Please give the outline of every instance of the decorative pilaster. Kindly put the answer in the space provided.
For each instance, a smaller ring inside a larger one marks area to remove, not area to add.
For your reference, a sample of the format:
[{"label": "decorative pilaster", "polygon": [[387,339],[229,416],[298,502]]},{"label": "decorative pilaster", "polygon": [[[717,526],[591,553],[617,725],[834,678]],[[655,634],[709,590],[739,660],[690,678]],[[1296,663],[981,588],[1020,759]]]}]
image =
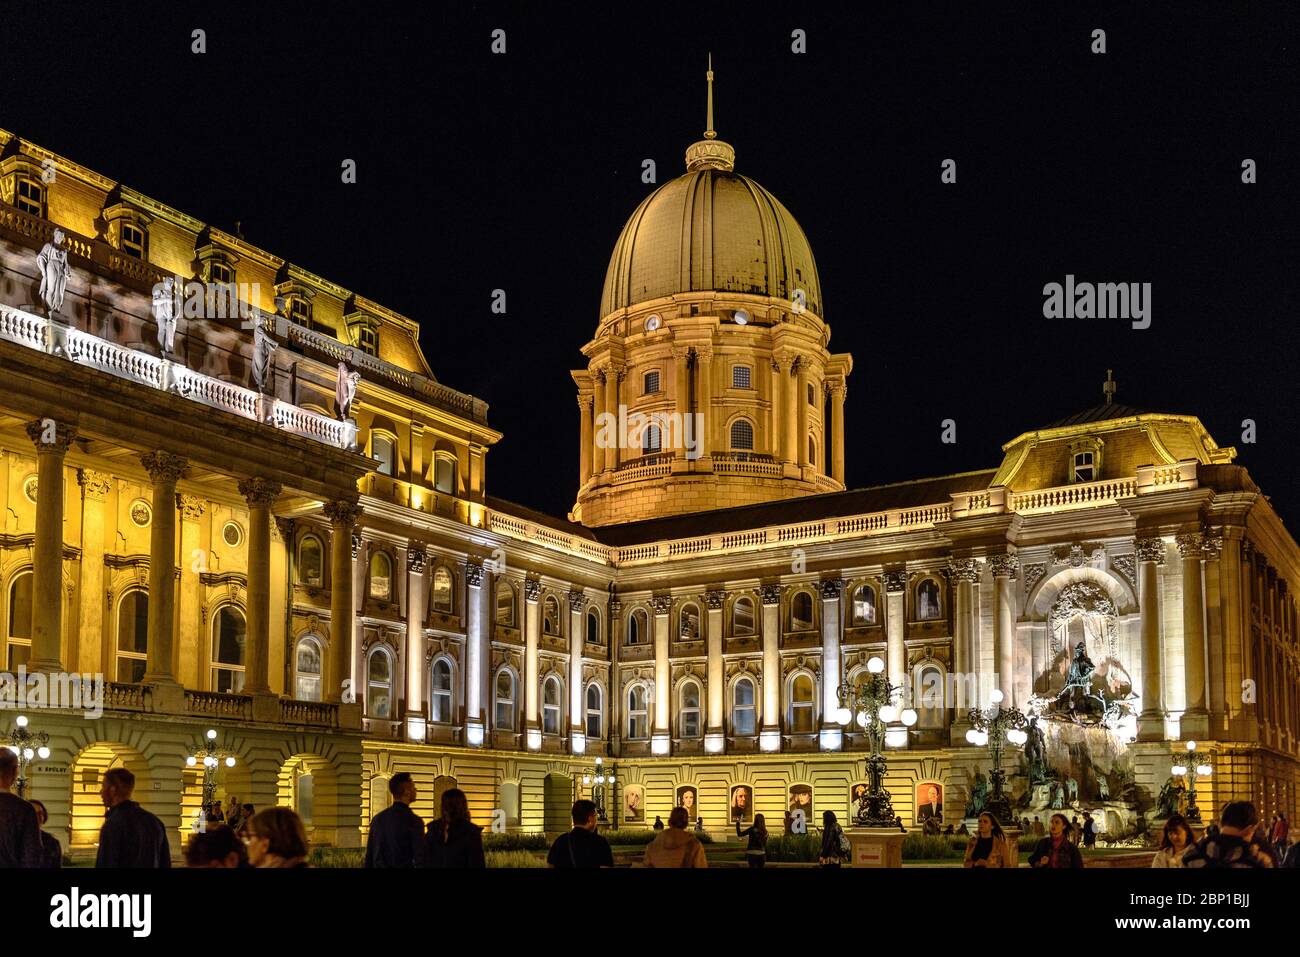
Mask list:
[{"label": "decorative pilaster", "polygon": [[964,733],[970,727],[967,717],[969,709],[978,703],[972,680],[973,636],[972,631],[973,615],[972,610],[977,596],[980,571],[978,562],[973,558],[952,559],[949,564],[949,576],[955,587],[955,604],[953,622],[953,666],[955,677],[954,723],[952,740],[958,744],[964,743]]},{"label": "decorative pilaster", "polygon": [[33,599],[31,629],[32,643],[28,671],[63,671],[62,642],[62,568],[64,497],[63,465],[66,453],[77,434],[72,427],[48,418],[28,423],[25,430],[37,449],[38,488],[33,556]]},{"label": "decorative pilaster", "polygon": [[593,408],[594,402],[592,394],[579,394],[577,401],[580,411],[580,486],[588,481],[592,473],[593,443]]},{"label": "decorative pilaster", "polygon": [[188,473],[188,461],[163,450],[142,455],[141,461],[152,482],[152,513],[149,581],[147,670],[143,682],[158,685],[175,685],[173,636],[175,600],[174,559],[176,548],[176,483]]},{"label": "decorative pilaster", "polygon": [[1205,537],[1201,532],[1177,535],[1175,542],[1182,560],[1184,672],[1186,705],[1180,724],[1180,735],[1185,739],[1205,738],[1210,733],[1207,700],[1206,665],[1202,576],[1201,560],[1203,556]]},{"label": "decorative pilaster", "polygon": [[885,590],[886,672],[890,682],[894,684],[902,684],[906,670],[905,629],[906,612],[905,607],[906,589],[909,576],[905,570],[891,570],[883,573],[883,582]]},{"label": "decorative pilaster", "polygon": [[568,677],[570,726],[570,744],[572,753],[581,754],[585,752],[587,743],[585,733],[585,706],[582,673],[583,652],[585,639],[584,614],[587,597],[581,589],[573,588],[568,592],[568,603],[570,612]]},{"label": "decorative pilaster", "polygon": [[822,606],[822,710],[820,744],[822,750],[841,750],[843,732],[835,719],[839,704],[838,690],[842,680],[842,670],[840,650],[843,581],[838,578],[820,580],[818,585]]},{"label": "decorative pilaster", "polygon": [[480,748],[485,742],[485,719],[484,704],[488,699],[486,686],[489,655],[483,605],[485,597],[482,588],[484,568],[482,564],[474,559],[465,563],[466,599],[466,674],[465,678],[466,698],[465,718],[467,745]]},{"label": "decorative pilaster", "polygon": [[1142,683],[1142,710],[1138,720],[1138,738],[1142,741],[1162,741],[1165,737],[1165,719],[1162,701],[1163,669],[1161,644],[1160,603],[1158,568],[1164,562],[1165,544],[1159,537],[1138,539],[1136,545],[1140,594]]},{"label": "decorative pilaster", "polygon": [[835,382],[830,387],[832,426],[832,478],[843,485],[845,479],[844,444],[844,423],[843,419],[847,390],[846,385],[841,382]]},{"label": "decorative pilaster", "polygon": [[708,753],[720,753],[725,749],[724,706],[725,679],[723,653],[723,611],[726,600],[726,592],[719,590],[710,590],[705,593],[706,616],[705,629],[707,661],[707,721],[705,739],[705,748]]},{"label": "decorative pilaster", "polygon": [[524,695],[526,744],[529,750],[539,750],[542,743],[539,695],[540,691],[539,652],[541,610],[539,602],[541,590],[541,580],[529,578],[524,581],[523,586],[525,601],[525,658]]},{"label": "decorative pilaster", "polygon": [[405,718],[405,730],[408,741],[422,743],[426,740],[428,715],[426,707],[425,687],[430,669],[425,667],[425,648],[424,625],[427,616],[428,586],[425,576],[427,556],[424,546],[418,542],[409,542],[407,550],[407,607],[406,611],[407,631],[406,642],[407,652]]},{"label": "decorative pilaster", "polygon": [[270,526],[271,508],[282,492],[282,487],[279,483],[262,478],[249,478],[240,481],[237,488],[249,506],[248,556],[247,642],[245,656],[245,678],[244,691],[250,695],[269,694],[270,566]]},{"label": "decorative pilaster", "polygon": [[353,578],[354,539],[360,540],[353,530],[362,511],[356,498],[348,498],[327,503],[322,510],[331,523],[331,641],[326,657],[324,697],[326,701],[339,702],[343,697],[345,680],[352,689],[352,650],[355,628]]},{"label": "decorative pilaster", "polygon": [[780,693],[781,689],[780,660],[781,597],[782,589],[779,584],[767,584],[760,587],[762,606],[762,705],[760,740],[760,748],[765,751],[779,751],[781,742],[780,729]]},{"label": "decorative pilaster", "polygon": [[107,498],[112,489],[112,478],[109,474],[81,468],[78,472],[78,483],[82,491],[81,536],[82,551],[78,593],[79,637],[77,657],[69,662],[70,669],[92,674],[100,673],[117,678],[112,649],[105,644],[103,599],[104,591],[105,514]]},{"label": "decorative pilaster", "polygon": [[204,588],[199,575],[205,567],[206,550],[201,540],[202,520],[206,512],[207,502],[201,497],[182,493],[176,496],[176,506],[180,521],[179,531],[181,575],[178,591],[178,646],[175,658],[177,665],[176,678],[183,687],[199,688],[204,686],[201,677],[206,659],[203,638],[206,624],[202,619],[202,592]]},{"label": "decorative pilaster", "polygon": [[993,663],[996,670],[992,686],[1002,691],[1004,707],[1014,707],[1016,703],[1014,668],[1015,611],[1011,585],[1017,574],[1019,562],[1013,553],[990,556],[989,562],[994,582],[995,599],[993,641]]}]

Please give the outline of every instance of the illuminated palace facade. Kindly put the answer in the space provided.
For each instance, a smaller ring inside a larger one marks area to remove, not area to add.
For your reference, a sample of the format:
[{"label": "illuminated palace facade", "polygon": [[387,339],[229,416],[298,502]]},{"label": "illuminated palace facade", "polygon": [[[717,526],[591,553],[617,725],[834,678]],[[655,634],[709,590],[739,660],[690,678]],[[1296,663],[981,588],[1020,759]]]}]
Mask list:
[{"label": "illuminated palace facade", "polygon": [[[99,772],[123,764],[137,773],[137,797],[180,834],[200,802],[203,774],[185,759],[209,727],[237,762],[219,774],[217,796],[299,806],[319,843],[357,844],[397,770],[413,772],[426,820],[445,787],[462,787],[480,824],[499,809],[512,830],[558,830],[597,757],[617,769],[609,819],[646,827],[691,788],[705,826],[721,829],[740,785],[772,823],[803,793],[812,812],[850,813],[850,788],[867,778],[865,735],[838,723],[839,695],[878,656],[920,714],[915,726],[894,737],[886,783],[906,824],[918,823],[921,788],[939,786],[947,824],[958,821],[988,751],[966,743],[967,710],[997,691],[1022,710],[1056,701],[1080,643],[1096,670],[1092,687],[1118,720],[1101,729],[1044,719],[1052,764],[1079,782],[1081,803],[1155,799],[1184,740],[1195,739],[1214,769],[1198,786],[1202,808],[1239,796],[1295,813],[1298,770],[1296,602],[1300,549],[1248,474],[1193,416],[1142,412],[1111,401],[1011,439],[988,470],[847,491],[844,404],[852,357],[832,351],[813,253],[798,223],[772,194],[734,170],[735,152],[710,132],[687,151],[687,173],[657,188],[631,216],[610,258],[597,329],[576,372],[579,493],[568,518],[549,517],[487,495],[486,453],[498,440],[483,401],[442,384],[419,350],[417,322],[10,133],[0,131],[0,641],[6,668],[104,674],[104,715],[27,708],[32,727],[50,734],[51,759],[32,766],[30,787],[77,849],[96,840]],[[166,278],[239,290],[240,309],[182,312],[170,354],[162,351],[154,291]],[[66,250],[66,297],[52,317],[43,290],[42,250]],[[662,415],[624,444],[610,438],[620,412]],[[361,375],[346,417],[338,416],[340,362]],[[1011,757],[1012,788],[1026,790]]]}]

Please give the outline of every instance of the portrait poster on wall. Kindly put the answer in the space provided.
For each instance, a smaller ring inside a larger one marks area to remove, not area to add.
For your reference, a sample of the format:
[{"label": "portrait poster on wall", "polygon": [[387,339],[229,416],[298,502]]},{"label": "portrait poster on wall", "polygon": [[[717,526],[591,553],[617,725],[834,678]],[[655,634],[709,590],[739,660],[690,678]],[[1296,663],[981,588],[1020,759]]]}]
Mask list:
[{"label": "portrait poster on wall", "polygon": [[730,807],[731,820],[743,823],[753,822],[753,793],[751,785],[734,785],[731,790]]},{"label": "portrait poster on wall", "polygon": [[943,803],[943,786],[937,782],[919,782],[916,789],[916,806],[915,823],[922,826],[932,819],[938,824],[942,825],[944,816]]},{"label": "portrait poster on wall", "polygon": [[640,785],[626,785],[623,790],[623,818],[626,823],[639,823],[644,821],[644,788]]},{"label": "portrait poster on wall", "polygon": [[797,784],[789,787],[789,794],[788,811],[791,817],[792,826],[797,826],[801,819],[803,829],[813,824],[813,789],[810,785]]},{"label": "portrait poster on wall", "polygon": [[698,816],[698,805],[697,801],[698,795],[696,787],[691,785],[680,785],[676,791],[677,800],[676,805],[686,808],[690,820],[695,821]]}]

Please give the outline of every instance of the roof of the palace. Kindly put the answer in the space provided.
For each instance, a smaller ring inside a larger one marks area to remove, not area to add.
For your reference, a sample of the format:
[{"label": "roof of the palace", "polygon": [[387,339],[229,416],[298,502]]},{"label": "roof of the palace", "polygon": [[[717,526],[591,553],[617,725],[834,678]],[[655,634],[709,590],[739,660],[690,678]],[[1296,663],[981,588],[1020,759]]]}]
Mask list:
[{"label": "roof of the palace", "polygon": [[1148,412],[1134,407],[1112,403],[1104,403],[1060,419],[1042,428],[1045,430],[1098,422],[1107,420],[1131,417],[1148,414]]},{"label": "roof of the palace", "polygon": [[679,515],[631,523],[610,525],[588,530],[603,544],[619,547],[649,542],[723,533],[889,510],[948,503],[951,494],[988,488],[997,469],[977,471],[825,494],[791,498],[767,503]]}]

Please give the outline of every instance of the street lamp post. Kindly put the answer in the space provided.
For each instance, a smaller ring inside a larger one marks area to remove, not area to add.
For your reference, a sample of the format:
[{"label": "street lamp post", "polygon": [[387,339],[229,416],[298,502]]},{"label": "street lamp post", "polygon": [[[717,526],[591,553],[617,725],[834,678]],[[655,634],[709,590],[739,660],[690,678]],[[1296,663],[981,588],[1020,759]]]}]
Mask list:
[{"label": "street lamp post", "polygon": [[17,754],[19,769],[17,783],[18,797],[25,798],[27,786],[27,768],[34,759],[47,760],[51,752],[48,746],[49,737],[46,732],[34,732],[30,730],[28,718],[24,715],[19,715],[15,720],[15,727],[9,732],[7,747]]},{"label": "street lamp post", "polygon": [[[895,818],[889,793],[883,783],[888,762],[881,748],[885,745],[896,746],[906,743],[908,731],[917,721],[917,713],[911,708],[900,709],[896,701],[902,687],[892,685],[884,674],[885,664],[880,657],[872,657],[867,664],[868,676],[859,686],[840,685],[837,693],[840,704],[835,717],[843,727],[855,722],[867,734],[870,750],[867,761],[868,788],[860,798],[855,820],[858,825],[869,827],[894,827]],[[902,728],[888,726],[901,721]]]},{"label": "street lamp post", "polygon": [[1187,776],[1188,782],[1188,803],[1186,811],[1186,818],[1190,824],[1202,824],[1201,813],[1196,801],[1196,785],[1198,778],[1211,776],[1210,753],[1198,751],[1196,741],[1188,741],[1185,745],[1185,754],[1177,756],[1170,772],[1177,777]]},{"label": "street lamp post", "polygon": [[203,768],[203,814],[206,815],[207,811],[215,800],[218,768],[223,765],[228,768],[233,768],[237,762],[235,755],[217,743],[217,731],[209,728],[206,732],[204,742],[196,746],[192,745],[186,760],[186,766],[192,768],[202,762]]},{"label": "street lamp post", "polygon": [[991,783],[991,794],[984,808],[1002,824],[1011,825],[1015,823],[1010,798],[1005,789],[1005,773],[1001,767],[1002,749],[1007,742],[1017,746],[1023,746],[1029,737],[1023,729],[1027,726],[1027,718],[1019,709],[1012,707],[1002,707],[1003,693],[998,689],[994,689],[991,695],[992,704],[988,709],[972,708],[968,714],[972,728],[966,732],[967,743],[977,746],[988,746],[992,760]]},{"label": "street lamp post", "polygon": [[[595,758],[595,769],[588,769],[583,772],[582,782],[584,786],[591,788],[592,800],[596,805],[598,821],[603,824],[608,824],[606,805],[606,788],[613,792],[616,785],[616,764],[611,764],[607,769],[601,756]],[[615,812],[615,827],[617,827],[617,812]]]}]

